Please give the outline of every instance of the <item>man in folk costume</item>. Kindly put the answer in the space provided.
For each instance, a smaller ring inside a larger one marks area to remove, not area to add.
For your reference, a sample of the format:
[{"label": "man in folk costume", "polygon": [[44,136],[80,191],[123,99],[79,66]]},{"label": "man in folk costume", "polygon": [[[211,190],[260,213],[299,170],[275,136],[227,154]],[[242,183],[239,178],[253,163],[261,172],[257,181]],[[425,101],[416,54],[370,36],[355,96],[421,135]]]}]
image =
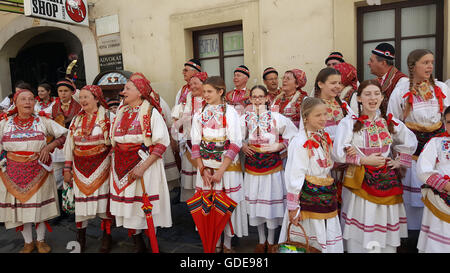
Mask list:
[{"label": "man in folk costume", "polygon": [[384,100],[380,108],[386,112],[389,99],[393,90],[400,84],[408,80],[408,77],[394,66],[395,54],[395,48],[391,45],[387,43],[381,43],[374,49],[368,63],[371,73],[377,77],[382,87],[382,91],[384,95]]},{"label": "man in folk costume", "polygon": [[268,91],[268,95],[269,103],[272,104],[275,98],[281,93],[281,89],[279,87],[278,73],[277,70],[272,67],[269,67],[264,70],[263,74],[263,78],[264,84],[266,87]]},{"label": "man in folk costume", "polygon": [[342,53],[338,52],[331,52],[329,56],[326,58],[325,63],[327,67],[331,67],[333,68],[338,64],[345,63],[345,61],[343,58],[343,57]]},{"label": "man in folk costume", "polygon": [[[52,119],[68,130],[73,119],[82,109],[79,103],[74,99],[74,95],[77,90],[75,85],[73,81],[69,79],[65,78],[58,81],[56,85],[58,94],[58,98],[56,98],[55,102],[50,110],[51,115]],[[64,180],[63,175],[63,171],[65,159],[64,153],[62,149],[56,148],[52,154],[53,163],[52,164],[55,178],[60,199],[60,203],[62,202],[63,182]],[[62,216],[68,216],[63,213]],[[49,112],[47,109],[45,112]]]},{"label": "man in folk costume", "polygon": [[233,106],[240,116],[244,113],[245,108],[250,104],[249,98],[250,96],[246,86],[250,76],[249,69],[245,65],[241,65],[235,69],[234,73],[233,82],[235,86],[234,90],[227,92],[225,96],[225,99],[227,103]]},{"label": "man in folk costume", "polygon": [[64,151],[66,160],[64,170],[64,182],[70,184],[74,188],[75,210],[75,218],[77,230],[77,241],[80,243],[81,251],[84,251],[86,243],[86,229],[88,224],[88,220],[93,219],[98,215],[102,220],[101,229],[104,230],[100,252],[105,253],[110,251],[112,239],[110,234],[112,219],[108,217],[109,211],[109,178],[111,162],[110,155],[111,146],[109,137],[110,121],[108,107],[100,87],[95,85],[87,85],[80,90],[80,102],[83,109],[73,120],[71,124],[69,134],[64,146]]},{"label": "man in folk costume", "polygon": [[[147,79],[135,78],[128,81],[121,93],[124,97],[124,104],[119,109],[113,123],[110,133],[111,143],[113,147],[110,187],[110,213],[115,216],[117,226],[127,228],[134,241],[137,252],[146,252],[146,247],[140,232],[148,228],[146,216],[141,208],[144,194],[147,194],[150,201],[153,206],[152,214],[153,214],[154,227],[171,227],[172,223],[170,207],[170,199],[162,157],[170,142],[170,138],[163,117],[157,109],[159,107],[151,96],[152,89]],[[156,230],[147,230],[149,235]]]},{"label": "man in folk costume", "polygon": [[184,64],[184,69],[182,70],[184,78],[186,82],[186,84],[180,88],[180,89],[177,93],[175,100],[175,105],[182,104],[184,105],[186,102],[187,95],[190,91],[189,86],[189,82],[192,76],[198,72],[202,72],[201,64],[199,60],[194,59],[190,59],[189,61]]}]

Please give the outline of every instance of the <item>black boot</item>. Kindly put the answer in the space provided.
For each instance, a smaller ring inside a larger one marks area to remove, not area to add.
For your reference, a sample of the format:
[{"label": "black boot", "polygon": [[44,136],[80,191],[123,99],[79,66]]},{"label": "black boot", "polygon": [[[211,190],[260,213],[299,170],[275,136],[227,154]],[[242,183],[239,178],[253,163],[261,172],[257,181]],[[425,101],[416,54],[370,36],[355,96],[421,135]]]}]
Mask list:
[{"label": "black boot", "polygon": [[142,237],[142,233],[138,233],[140,234],[132,235],[134,241],[135,247],[135,253],[143,253],[147,252],[146,245]]},{"label": "black boot", "polygon": [[85,252],[86,242],[86,228],[80,228],[82,229],[77,229],[77,241],[80,245],[81,254]]},{"label": "black boot", "polygon": [[111,234],[107,234],[106,230],[105,232],[104,230],[103,234],[101,248],[99,250],[100,253],[109,253],[111,250],[112,242],[112,238]]}]

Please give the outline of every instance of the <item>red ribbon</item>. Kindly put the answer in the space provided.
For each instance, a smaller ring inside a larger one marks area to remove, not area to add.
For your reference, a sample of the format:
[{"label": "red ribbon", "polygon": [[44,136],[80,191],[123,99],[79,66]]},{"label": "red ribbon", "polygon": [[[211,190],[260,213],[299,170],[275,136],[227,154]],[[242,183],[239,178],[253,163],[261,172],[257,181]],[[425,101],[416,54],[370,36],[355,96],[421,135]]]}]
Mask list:
[{"label": "red ribbon", "polygon": [[444,108],[443,101],[446,97],[443,93],[441,89],[436,84],[435,89],[435,95],[439,102],[440,108],[440,112],[443,112]]},{"label": "red ribbon", "polygon": [[363,115],[360,117],[356,117],[354,114],[352,117],[353,119],[361,122],[362,123],[369,118],[367,115]]},{"label": "red ribbon", "polygon": [[308,149],[311,150],[314,148],[316,148],[316,150],[319,146],[320,145],[316,142],[310,139],[308,140],[307,140],[303,146],[303,147]]},{"label": "red ribbon", "polygon": [[324,133],[324,134],[327,140],[327,144],[330,145],[332,144],[332,142],[331,138],[327,132]]},{"label": "red ribbon", "polygon": [[107,234],[111,234],[111,230],[112,220],[110,219],[103,219],[101,223],[101,230],[103,231],[107,230],[106,231]]},{"label": "red ribbon", "polygon": [[408,102],[411,106],[412,108],[413,104],[414,93],[411,91],[407,92],[403,97],[403,98],[407,98],[408,100]]},{"label": "red ribbon", "polygon": [[[45,222],[44,220],[44,223],[46,227],[49,232],[52,232],[52,228],[51,227],[46,220]],[[36,223],[36,224],[35,228],[38,229],[40,223]]]},{"label": "red ribbon", "polygon": [[136,234],[136,230],[134,229],[128,229],[128,237],[133,237],[131,236]]},{"label": "red ribbon", "polygon": [[347,108],[347,103],[343,102],[341,105],[341,108],[344,110],[348,109]]},{"label": "red ribbon", "polygon": [[389,113],[387,119],[387,124],[390,125],[388,124],[392,123],[396,126],[397,126],[400,124],[398,123],[393,120],[393,116],[392,113]]},{"label": "red ribbon", "polygon": [[37,114],[40,116],[44,117],[51,118],[51,114],[44,112],[46,111],[41,111]]},{"label": "red ribbon", "polygon": [[24,227],[23,225],[16,227],[16,232],[23,231]]}]

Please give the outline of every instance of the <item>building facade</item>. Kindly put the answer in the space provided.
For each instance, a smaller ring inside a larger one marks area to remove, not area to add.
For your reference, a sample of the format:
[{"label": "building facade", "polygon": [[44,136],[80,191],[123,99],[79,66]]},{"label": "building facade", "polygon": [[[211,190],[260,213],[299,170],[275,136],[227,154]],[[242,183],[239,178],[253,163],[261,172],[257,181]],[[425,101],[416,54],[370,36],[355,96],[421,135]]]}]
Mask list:
[{"label": "building facade", "polygon": [[407,53],[416,48],[430,48],[436,55],[436,75],[439,80],[446,80],[450,77],[449,42],[449,0],[390,1],[382,0],[380,5],[368,5],[368,1],[346,0],[181,0],[162,1],[148,0],[89,0],[89,26],[71,25],[8,12],[0,12],[0,94],[2,98],[10,94],[13,83],[21,78],[38,83],[44,76],[49,80],[57,78],[52,71],[63,68],[69,54],[78,54],[82,68],[79,74],[80,81],[90,84],[101,71],[116,66],[125,70],[143,72],[151,81],[153,86],[172,107],[174,103],[175,94],[184,83],[182,75],[183,64],[189,59],[195,57],[201,60],[203,68],[211,75],[220,75],[224,77],[230,90],[234,68],[244,63],[250,70],[249,87],[262,82],[262,71],[269,66],[275,67],[281,75],[287,70],[298,67],[306,72],[308,80],[305,91],[312,90],[317,73],[325,66],[324,61],[331,51],[340,51],[344,56],[345,60],[358,67],[360,80],[370,77],[366,64],[371,50],[380,42],[386,41],[395,44],[398,51],[396,64],[404,73]]}]

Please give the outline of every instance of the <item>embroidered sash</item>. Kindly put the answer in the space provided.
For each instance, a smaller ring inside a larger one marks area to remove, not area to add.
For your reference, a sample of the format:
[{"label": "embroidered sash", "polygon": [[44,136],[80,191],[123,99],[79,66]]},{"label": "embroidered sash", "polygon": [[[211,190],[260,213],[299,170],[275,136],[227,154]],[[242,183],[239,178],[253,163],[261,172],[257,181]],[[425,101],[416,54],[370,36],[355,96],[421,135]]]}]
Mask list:
[{"label": "embroidered sash", "polygon": [[303,219],[328,219],[336,216],[338,207],[337,202],[337,189],[332,177],[324,178],[307,176],[304,183],[301,191],[299,200],[300,202],[300,211]]},{"label": "embroidered sash", "polygon": [[252,145],[256,151],[252,156],[246,156],[245,161],[245,169],[247,173],[254,175],[266,175],[275,173],[281,171],[283,168],[282,164],[282,160],[279,152],[273,153],[264,153],[258,150],[260,145]]},{"label": "embroidered sash", "polygon": [[74,150],[74,180],[81,192],[83,192],[86,196],[90,196],[93,193],[105,182],[109,175],[110,162],[110,158],[108,157],[111,147],[104,145],[99,145],[95,146],[76,146]]},{"label": "embroidered sash", "polygon": [[443,123],[439,122],[431,126],[427,127],[420,124],[410,123],[408,122],[404,124],[415,134],[418,141],[417,149],[416,150],[413,158],[417,160],[416,156],[417,157],[418,157],[422,151],[426,143],[432,138],[441,134],[445,132],[445,127]]},{"label": "embroidered sash", "polygon": [[3,172],[0,168],[0,176],[7,190],[22,203],[26,203],[40,188],[44,184],[47,179],[49,174],[38,162],[38,153],[22,152],[7,152],[6,172]]},{"label": "embroidered sash", "polygon": [[126,188],[134,182],[134,180],[125,179],[128,175],[133,169],[141,160],[138,153],[139,149],[141,149],[141,144],[128,144],[116,143],[116,146],[114,147],[113,166],[113,178],[114,182],[113,184],[117,194],[119,194]]},{"label": "embroidered sash", "polygon": [[[384,205],[391,205],[403,203],[402,192],[403,192],[401,182],[397,175],[383,168],[379,169],[373,168],[369,170],[366,166],[362,166],[350,165],[347,169],[344,179],[344,186],[346,187],[356,195],[373,203]],[[377,186],[378,180],[380,178],[381,184]],[[368,193],[366,190],[370,191],[372,194]]]}]

